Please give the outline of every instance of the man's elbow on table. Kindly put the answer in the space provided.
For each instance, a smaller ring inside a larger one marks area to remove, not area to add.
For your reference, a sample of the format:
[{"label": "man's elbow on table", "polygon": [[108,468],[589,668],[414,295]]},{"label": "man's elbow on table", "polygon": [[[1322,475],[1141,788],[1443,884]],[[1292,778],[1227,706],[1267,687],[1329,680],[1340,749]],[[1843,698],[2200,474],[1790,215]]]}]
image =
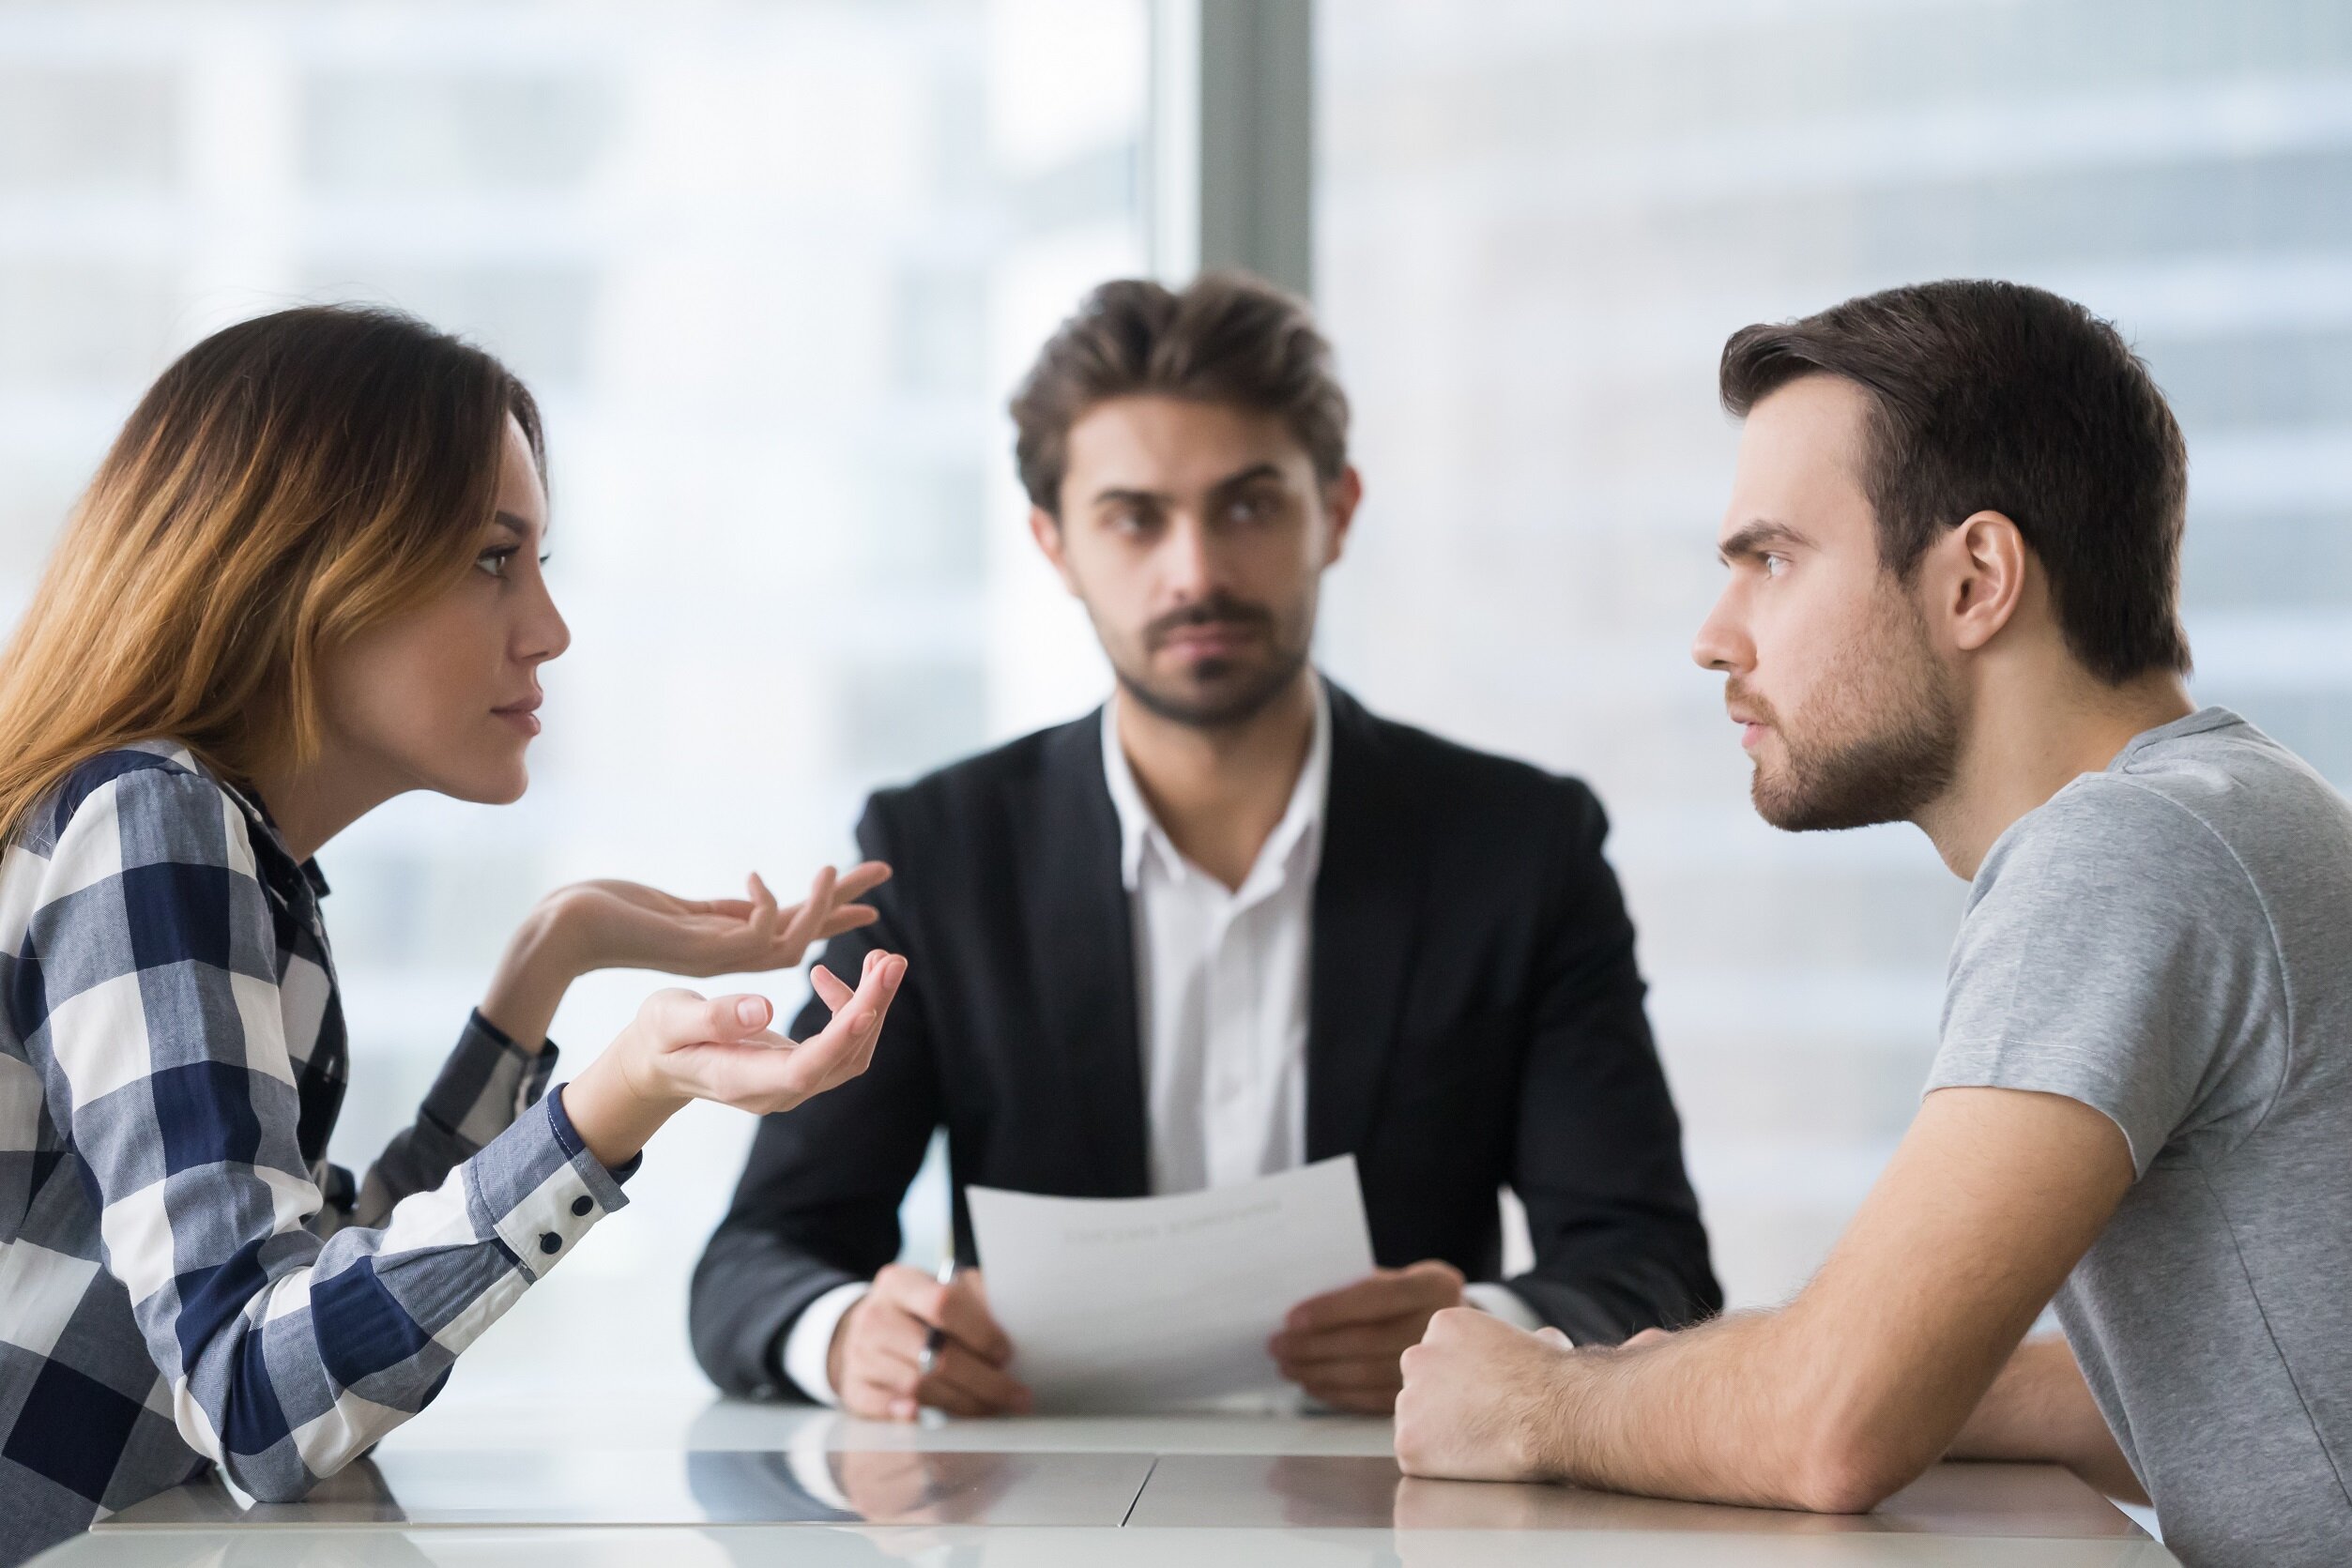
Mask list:
[{"label": "man's elbow on table", "polygon": [[[1743,1377],[1722,1382],[1748,1394],[1758,1416],[1776,1411],[1791,1437],[1758,1480],[1781,1506],[1827,1515],[1865,1514],[1917,1480],[1945,1455],[1989,1379],[1958,1369],[1978,1360],[1977,1334],[1959,1336],[1891,1311],[1899,1268],[1855,1293],[1835,1277],[1781,1312],[1756,1319],[1757,1333],[1742,1347]],[[1762,1439],[1774,1423],[1768,1418],[1750,1436]],[[1827,1275],[1850,1273],[1832,1265]]]},{"label": "man's elbow on table", "polygon": [[1725,1429],[1689,1435],[1716,1451],[1709,1478],[1685,1476],[1713,1501],[1752,1500],[1785,1509],[1827,1515],[1863,1515],[1919,1478],[1948,1446],[1950,1419],[1922,1387],[1930,1381],[1903,1358],[1869,1354],[1855,1344],[1865,1336],[1847,1321],[1799,1306],[1724,1324],[1730,1334],[1711,1347],[1701,1340],[1688,1346],[1704,1359],[1688,1363],[1699,1376],[1684,1382],[1672,1406],[1710,1394],[1748,1412]]},{"label": "man's elbow on table", "polygon": [[1865,1514],[1917,1479],[1934,1459],[1874,1412],[1832,1408],[1818,1417],[1788,1465],[1785,1505],[1801,1511],[1829,1515]]}]

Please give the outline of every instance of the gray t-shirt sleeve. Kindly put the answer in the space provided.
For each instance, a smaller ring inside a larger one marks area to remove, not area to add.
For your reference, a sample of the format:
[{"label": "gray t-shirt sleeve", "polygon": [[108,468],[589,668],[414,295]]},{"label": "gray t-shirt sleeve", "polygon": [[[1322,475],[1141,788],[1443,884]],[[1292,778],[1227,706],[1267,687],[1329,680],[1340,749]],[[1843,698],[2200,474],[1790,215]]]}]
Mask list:
[{"label": "gray t-shirt sleeve", "polygon": [[2009,830],[1978,870],[1953,951],[1939,1046],[1926,1088],[1993,1087],[2061,1094],[2100,1110],[2123,1131],[2139,1175],[2173,1142],[2207,1131],[2232,1144],[2259,1119],[2284,1068],[2285,1041],[2267,1037],[2285,1015],[2275,941],[2262,899],[2237,856],[2213,830],[2182,804],[2124,777],[2103,774],[2079,780]]}]

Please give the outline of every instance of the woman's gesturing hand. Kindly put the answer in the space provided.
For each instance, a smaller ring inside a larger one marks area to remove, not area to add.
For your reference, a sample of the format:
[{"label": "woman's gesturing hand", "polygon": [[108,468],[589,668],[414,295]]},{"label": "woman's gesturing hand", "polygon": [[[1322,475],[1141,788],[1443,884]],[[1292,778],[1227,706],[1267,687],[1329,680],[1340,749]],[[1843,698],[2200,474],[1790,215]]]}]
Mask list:
[{"label": "woman's gesturing hand", "polygon": [[695,977],[760,972],[795,966],[813,943],[873,922],[878,912],[859,900],[892,875],[882,862],[866,862],[838,875],[830,866],[817,872],[802,903],[781,906],[757,874],[748,876],[745,899],[685,900],[646,886],[620,880],[593,880],[570,885],[550,894],[543,905],[583,973],[595,968],[635,967]]},{"label": "woman's gesturing hand", "polygon": [[565,1110],[588,1150],[610,1167],[632,1157],[664,1121],[690,1100],[704,1099],[758,1113],[784,1111],[865,1071],[908,964],[900,955],[869,951],[854,992],[821,966],[811,973],[817,992],[834,1014],[825,1028],[798,1044],[769,1029],[773,1007],[765,997],[742,995],[708,998],[681,988],[655,992],[604,1054],[565,1088]]},{"label": "woman's gesturing hand", "polygon": [[855,992],[820,965],[810,973],[816,991],[833,1014],[823,1030],[796,1044],[767,1028],[772,1011],[765,998],[745,996],[708,1002],[689,990],[664,990],[648,998],[631,1029],[639,1033],[649,1094],[709,1100],[760,1114],[782,1111],[863,1073],[870,1062],[884,1017],[908,966],[905,957],[869,951]]},{"label": "woman's gesturing hand", "polygon": [[841,875],[827,867],[817,875],[803,902],[781,906],[756,874],[749,876],[746,899],[686,900],[634,882],[590,880],[560,888],[540,902],[510,944],[481,1010],[484,1016],[527,1050],[538,1050],[557,1005],[573,981],[595,969],[631,967],[697,977],[765,971],[795,966],[813,943],[874,922],[878,911],[860,900],[892,875],[887,864],[867,861]]}]

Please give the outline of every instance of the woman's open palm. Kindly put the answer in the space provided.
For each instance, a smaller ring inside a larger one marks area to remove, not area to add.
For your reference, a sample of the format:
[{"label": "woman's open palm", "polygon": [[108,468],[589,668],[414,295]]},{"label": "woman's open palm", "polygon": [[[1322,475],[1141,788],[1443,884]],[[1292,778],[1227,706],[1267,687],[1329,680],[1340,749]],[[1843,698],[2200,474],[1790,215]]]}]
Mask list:
[{"label": "woman's open palm", "polygon": [[821,965],[811,970],[812,984],[832,1016],[824,1028],[796,1043],[772,1030],[773,1009],[764,997],[740,996],[709,999],[686,990],[664,990],[648,998],[622,1042],[622,1054],[656,1085],[649,1096],[703,1099],[762,1114],[783,1111],[863,1073],[873,1057],[886,1014],[908,967],[905,957],[877,951],[866,953],[855,991]]}]

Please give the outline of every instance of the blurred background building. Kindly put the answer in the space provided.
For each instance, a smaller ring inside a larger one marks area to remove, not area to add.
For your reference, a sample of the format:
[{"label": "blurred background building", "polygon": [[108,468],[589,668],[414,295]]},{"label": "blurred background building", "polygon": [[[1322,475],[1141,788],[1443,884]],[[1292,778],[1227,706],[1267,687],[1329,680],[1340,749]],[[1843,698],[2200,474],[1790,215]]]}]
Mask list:
[{"label": "blurred background building", "polygon": [[[555,586],[576,642],[554,668],[531,798],[507,810],[404,799],[327,851],[357,1062],[337,1153],[362,1162],[412,1108],[510,931],[540,891],[588,874],[719,894],[756,866],[782,889],[840,854],[864,791],[1092,705],[1107,678],[1086,628],[1028,546],[1000,404],[1037,343],[1091,282],[1169,261],[1170,75],[1183,0],[689,0],[661,8],[558,0],[0,0],[0,617],[15,615],[76,492],[140,390],[172,356],[218,325],[298,299],[389,300],[481,341],[528,378],[546,404],[553,461]],[[1908,829],[1793,841],[1756,823],[1717,685],[1685,652],[1718,582],[1711,546],[1736,435],[1713,401],[1714,356],[1732,328],[1905,280],[1995,273],[2058,288],[2118,321],[2176,403],[2194,459],[2187,594],[2201,699],[2234,704],[2345,784],[2352,775],[2352,10],[2309,0],[1324,0],[1291,94],[1313,137],[1313,197],[1289,215],[1356,404],[1367,506],[1328,594],[1324,663],[1377,708],[1591,778],[1611,808],[1660,1033],[1727,1286],[1742,1303],[1782,1298],[1815,1266],[1907,1121],[1933,1040],[1943,962],[1963,891]],[[521,1306],[460,1375],[476,1391],[590,1360],[616,1385],[686,1389],[685,1274],[732,1186],[750,1121],[697,1106],[632,1183],[633,1210]],[[579,986],[556,1026],[575,1067],[627,1018],[651,979],[607,974]],[[943,1199],[933,1182],[909,1201],[909,1256],[938,1256]],[[1205,89],[1189,132],[1212,140],[1233,123]]]}]

